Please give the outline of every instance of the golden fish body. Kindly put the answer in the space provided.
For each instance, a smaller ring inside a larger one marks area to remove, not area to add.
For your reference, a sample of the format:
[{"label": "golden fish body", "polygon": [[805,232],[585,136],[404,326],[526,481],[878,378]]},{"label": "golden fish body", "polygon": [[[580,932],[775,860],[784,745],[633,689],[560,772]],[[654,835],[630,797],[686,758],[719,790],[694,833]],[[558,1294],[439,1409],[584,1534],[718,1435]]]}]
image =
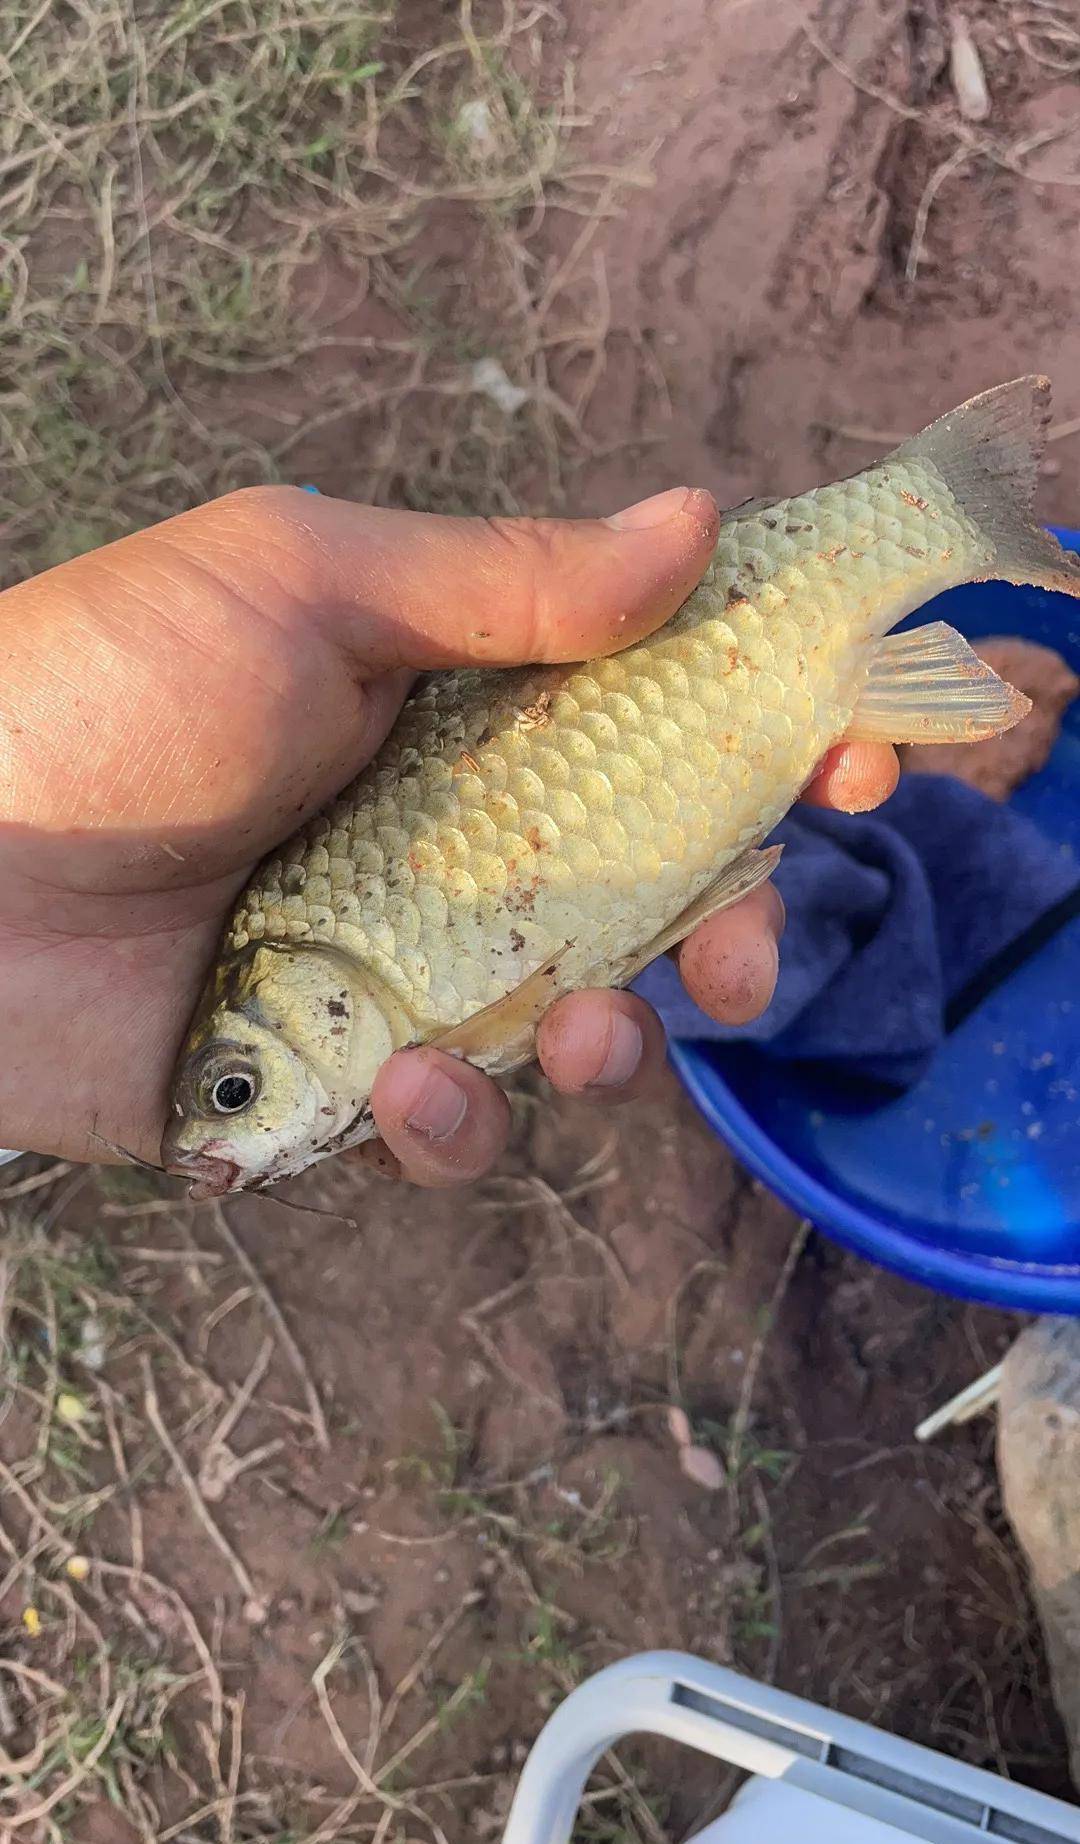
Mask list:
[{"label": "golden fish body", "polygon": [[[397,1046],[440,1040],[496,1072],[528,1057],[541,1009],[560,991],[623,983],[708,911],[736,898],[772,867],[756,848],[788,810],[831,745],[849,733],[903,740],[986,735],[1009,726],[1025,706],[941,626],[883,641],[900,620],[944,588],[992,574],[1077,590],[1064,554],[1032,524],[1025,495],[1045,392],[1029,379],[987,394],[858,476],[771,504],[750,504],[724,518],[713,558],[699,586],[661,631],[613,658],[571,667],[438,673],[421,683],[371,767],[259,869],[238,904],[180,1067],[167,1153],[173,1161],[224,1160],[235,1184],[280,1177],[373,1132],[367,1101],[376,1069]],[[244,1065],[257,1092],[236,1111],[215,1105],[221,1075]]]},{"label": "golden fish body", "polygon": [[894,479],[878,472],[732,519],[721,528],[715,557],[699,587],[662,631],[622,654],[583,666],[516,672],[447,672],[432,676],[408,703],[377,761],[263,868],[241,899],[228,940],[237,952],[260,940],[332,943],[365,964],[417,1020],[444,1030],[502,997],[570,942],[559,970],[559,985],[605,984],[630,953],[657,935],[725,865],[779,822],[827,749],[847,728],[867,672],[869,639],[942,588],[981,556],[977,533],[962,513],[930,511],[926,470],[911,466]]}]

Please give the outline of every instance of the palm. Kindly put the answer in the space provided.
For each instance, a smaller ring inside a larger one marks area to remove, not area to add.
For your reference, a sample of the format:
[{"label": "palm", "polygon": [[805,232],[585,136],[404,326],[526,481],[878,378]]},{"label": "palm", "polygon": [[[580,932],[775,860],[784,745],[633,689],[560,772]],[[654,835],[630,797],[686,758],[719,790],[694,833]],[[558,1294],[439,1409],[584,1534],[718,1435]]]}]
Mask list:
[{"label": "palm", "polygon": [[[391,719],[405,682],[398,673],[362,682],[359,666],[266,579],[244,594],[180,557],[164,585],[151,553],[117,547],[70,571],[75,594],[57,596],[63,570],[0,598],[0,636],[7,654],[6,697],[22,683],[36,686],[34,725],[13,724],[8,824],[0,831],[0,924],[16,945],[9,969],[7,1053],[17,1056],[20,1037],[37,1040],[41,1018],[21,1015],[20,992],[29,960],[48,954],[51,984],[68,994],[64,1027],[64,1150],[85,1154],[85,1127],[156,1159],[171,1064],[232,899],[259,857],[362,767]],[[5,1119],[4,1136],[14,1141],[21,1124]]]}]

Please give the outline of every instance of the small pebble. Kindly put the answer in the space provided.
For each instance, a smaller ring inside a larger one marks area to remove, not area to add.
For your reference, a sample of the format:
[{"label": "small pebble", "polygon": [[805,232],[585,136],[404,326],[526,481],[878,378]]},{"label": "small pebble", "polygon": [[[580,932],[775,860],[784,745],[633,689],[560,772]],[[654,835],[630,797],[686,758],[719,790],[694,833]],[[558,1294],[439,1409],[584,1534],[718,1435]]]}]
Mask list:
[{"label": "small pebble", "polygon": [[380,1598],[377,1594],[347,1589],[342,1593],[342,1600],[346,1611],[355,1616],[360,1617],[366,1616],[376,1610],[380,1604]]},{"label": "small pebble", "polygon": [[990,115],[991,102],[980,54],[967,21],[961,12],[955,12],[951,18],[950,76],[960,113],[969,121],[982,122]]},{"label": "small pebble", "polygon": [[692,1432],[689,1419],[685,1411],[680,1407],[672,1405],[667,1410],[667,1425],[672,1438],[676,1445],[683,1450],[692,1444]]},{"label": "small pebble", "polygon": [[682,1473],[709,1492],[720,1490],[725,1482],[725,1472],[719,1458],[707,1448],[694,1445],[679,1448],[679,1461]]}]

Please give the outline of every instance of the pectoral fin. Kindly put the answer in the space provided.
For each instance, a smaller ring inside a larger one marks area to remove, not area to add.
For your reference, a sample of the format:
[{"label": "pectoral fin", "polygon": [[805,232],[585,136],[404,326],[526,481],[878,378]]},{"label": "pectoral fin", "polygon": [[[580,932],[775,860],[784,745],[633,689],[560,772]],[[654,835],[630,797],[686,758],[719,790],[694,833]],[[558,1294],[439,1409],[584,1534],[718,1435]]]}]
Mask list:
[{"label": "pectoral fin", "polygon": [[[558,970],[573,944],[569,942],[511,992],[429,1042],[431,1046],[461,1057],[494,1075],[506,1074],[532,1059],[536,1031],[542,1017],[560,993]],[[674,920],[612,972],[605,969],[606,984],[626,985],[650,962],[676,944],[709,916],[736,903],[770,878],[784,849],[777,845],[766,850],[750,849],[730,864]]]},{"label": "pectoral fin", "polygon": [[471,1018],[429,1041],[432,1046],[461,1057],[492,1074],[505,1074],[531,1059],[536,1029],[544,1013],[559,994],[558,969],[573,944],[568,942],[552,957],[505,996],[475,1013]]},{"label": "pectoral fin", "polygon": [[911,632],[889,635],[879,643],[847,733],[847,739],[898,743],[975,742],[1003,733],[1020,721],[1031,709],[1030,700],[1000,679],[977,655],[959,634],[943,623],[933,623]]},{"label": "pectoral fin", "polygon": [[752,848],[731,863],[671,922],[623,964],[615,984],[626,985],[652,961],[675,946],[710,916],[737,903],[772,877],[784,849],[779,845],[764,849]]}]

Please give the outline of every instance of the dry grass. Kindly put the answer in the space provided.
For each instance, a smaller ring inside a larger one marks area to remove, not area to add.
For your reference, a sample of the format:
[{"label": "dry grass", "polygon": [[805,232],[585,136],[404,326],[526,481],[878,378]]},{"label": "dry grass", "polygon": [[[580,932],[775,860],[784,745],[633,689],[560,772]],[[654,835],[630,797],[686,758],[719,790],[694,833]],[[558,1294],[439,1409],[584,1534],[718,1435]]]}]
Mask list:
[{"label": "dry grass", "polygon": [[[260,1629],[269,1613],[237,1539],[224,1535],[234,1481],[250,1467],[263,1467],[287,1445],[280,1440],[243,1451],[246,1415],[277,1411],[305,1445],[315,1439],[310,1416],[272,1398],[296,1371],[296,1344],[271,1312],[268,1334],[242,1382],[226,1386],[169,1331],[164,1289],[183,1283],[188,1321],[204,1313],[204,1331],[187,1342],[203,1354],[227,1313],[206,1307],[206,1272],[216,1270],[213,1215],[148,1192],[144,1174],[108,1171],[88,1178],[111,1232],[98,1241],[68,1226],[68,1208],[78,1200],[86,1226],[86,1177],[60,1165],[10,1181],[1,1197],[0,1334],[7,1387],[4,1449],[13,1458],[0,1460],[0,1829],[5,1837],[67,1844],[82,1824],[114,1812],[144,1844],[329,1844],[453,1842],[453,1798],[492,1796],[493,1826],[502,1819],[511,1780],[497,1771],[424,1777],[425,1752],[484,1701],[491,1656],[469,1654],[469,1668],[441,1678],[441,1654],[484,1595],[470,1588],[439,1622],[388,1695],[346,1598],[339,1600],[327,1646],[313,1662],[308,1696],[353,1787],[332,1795],[318,1774],[285,1776],[245,1744],[245,1693],[228,1658],[223,1602],[207,1587],[196,1601],[173,1584],[190,1545],[216,1547],[238,1591],[231,1598],[247,1625]],[[434,1452],[397,1465],[436,1522],[474,1530],[521,1622],[514,1668],[534,1681],[536,1704],[545,1711],[584,1675],[599,1641],[558,1604],[552,1585],[623,1557],[633,1532],[617,1512],[618,1480],[609,1479],[593,1505],[552,1492],[550,1465],[519,1481],[483,1481],[470,1471],[464,1435],[436,1413]],[[667,1844],[660,1808],[616,1757],[608,1757],[582,1813],[580,1844]],[[167,1544],[147,1538],[145,1494],[171,1490],[177,1507]],[[347,1520],[334,1516],[320,1538],[328,1548],[341,1540]],[[260,1290],[247,1288],[242,1303],[266,1310]],[[305,1366],[301,1399],[313,1388]],[[358,1691],[366,1718],[356,1725]]]},{"label": "dry grass", "polygon": [[[578,108],[553,5],[446,6],[357,0],[2,0],[0,41],[0,583],[9,582],[245,483],[302,479],[351,497],[455,511],[556,510],[591,443],[585,426],[608,340],[608,296],[593,239],[648,169],[609,171],[580,157]],[[67,1840],[100,1809],[119,1814],[145,1843],[391,1843],[420,1833],[443,1844],[450,1787],[424,1785],[424,1751],[483,1694],[483,1659],[443,1696],[430,1683],[452,1623],[428,1642],[384,1705],[364,1641],[342,1608],[309,1690],[352,1791],[333,1797],[315,1775],[287,1778],[249,1757],[243,1692],[231,1688],[221,1601],[178,1593],[175,1556],[146,1523],[145,1491],[173,1491],[185,1511],[180,1544],[210,1545],[253,1627],[265,1618],[264,1588],[232,1527],[236,1481],[291,1462],[296,1442],[328,1448],[326,1416],[304,1356],[262,1277],[228,1225],[175,1209],[136,1173],[90,1175],[60,1166],[10,1178],[0,1197],[6,1461],[1,1463],[0,1833],[17,1840]],[[523,1583],[524,1655],[552,1695],[566,1680],[570,1650],[547,1633],[552,1616],[518,1552],[571,1563],[593,1526],[531,1534],[496,1496],[473,1509]],[[236,1311],[263,1313],[265,1340],[242,1386],[218,1383],[206,1354]],[[627,1835],[658,1843],[648,1804],[614,1767],[589,1816],[587,1837],[605,1839],[626,1812]],[[193,1350],[178,1343],[158,1296],[175,1281],[197,1302],[223,1263],[239,1283],[204,1316]],[[76,1241],[65,1222],[90,1185],[124,1227],[99,1244]],[[341,1686],[367,1692],[366,1740],[336,1714]],[[244,1440],[247,1414],[273,1414],[292,1442]]]},{"label": "dry grass", "polygon": [[[364,1645],[345,1623],[313,1675],[311,1688],[337,1749],[358,1780],[356,1793],[335,1799],[317,1779],[283,1787],[280,1775],[260,1776],[244,1757],[244,1693],[226,1691],[220,1615],[189,1604],[150,1564],[172,1573],[176,1555],[147,1559],[140,1492],[179,1474],[194,1515],[221,1546],[245,1596],[244,1619],[258,1626],[266,1617],[243,1560],[222,1537],[205,1499],[225,1495],[232,1479],[211,1468],[221,1487],[212,1492],[197,1481],[180,1447],[211,1458],[258,1400],[269,1354],[262,1353],[248,1380],[231,1393],[183,1354],[149,1311],[166,1257],[197,1273],[200,1262],[185,1238],[147,1251],[81,1242],[64,1231],[65,1172],[35,1193],[33,1217],[16,1197],[0,1203],[5,1232],[0,1284],[9,1440],[25,1457],[0,1464],[3,1654],[0,1663],[0,1827],[5,1837],[65,1841],[80,1818],[103,1806],[117,1811],[146,1844],[213,1838],[227,1844],[305,1837],[320,1844],[401,1835],[384,1820],[407,1814],[423,1818],[424,1785],[404,1797],[387,1786],[477,1691],[483,1670],[468,1676],[441,1710],[412,1709],[412,1727],[388,1740],[395,1717],[457,1623],[448,1621],[383,1708]],[[334,1673],[360,1664],[372,1688],[366,1768],[360,1769],[332,1709]],[[118,1205],[130,1215],[155,1212],[159,1234],[179,1227],[157,1215],[158,1198]],[[291,1831],[286,1810],[303,1815],[304,1833]],[[425,1821],[437,1844],[446,1844],[437,1818]],[[126,1528],[123,1561],[109,1535]],[[159,1402],[157,1378],[169,1407],[170,1430]],[[194,1526],[175,1532],[179,1546],[190,1542]]]},{"label": "dry grass", "polygon": [[[609,1347],[550,1432],[543,1397],[503,1354],[516,1315],[542,1315],[551,1285],[574,1290],[581,1339],[624,1294],[623,1272],[581,1192],[611,1170],[607,1148],[557,1191],[525,1175],[488,1182],[472,1242],[528,1226],[523,1273],[508,1248],[499,1289],[459,1307],[461,1338],[444,1322],[447,1345],[467,1355],[478,1328],[479,1377],[462,1380],[452,1357],[442,1372],[448,1407],[431,1401],[410,1449],[392,1425],[371,1428],[360,1363],[357,1394],[318,1398],[318,1320],[302,1293],[274,1300],[275,1266],[242,1224],[246,1260],[220,1235],[214,1207],[182,1204],[140,1171],[33,1170],[0,1186],[0,1323],[6,1384],[0,1486],[0,1832],[32,1843],[251,1844],[457,1844],[464,1820],[477,1840],[498,1837],[525,1744],[555,1703],[581,1679],[629,1647],[611,1582],[648,1623],[665,1556],[676,1564],[686,1623],[660,1608],[640,1643],[678,1643],[771,1677],[782,1635],[813,1602],[837,1706],[902,1694],[924,1710],[919,1738],[1014,1770],[1043,1758],[1018,1752],[1008,1691],[1038,1673],[1031,1616],[990,1485],[973,1498],[970,1454],[911,1448],[943,1525],[962,1518],[972,1537],[955,1584],[957,1647],[944,1672],[934,1614],[891,1593],[875,1466],[904,1459],[851,1436],[839,1444],[865,1511],[801,1544],[790,1527],[793,1484],[802,1465],[844,1476],[834,1458],[779,1451],[772,1362],[806,1235],[798,1225],[765,1273],[739,1388],[715,1398],[689,1357],[695,1325],[712,1322],[730,1275],[688,1255],[661,1345],[645,1374],[619,1374]],[[619,1754],[602,1762],[579,1818],[576,1844],[671,1844],[705,1822],[731,1791],[720,1773],[692,1796],[680,1781],[686,1762]],[[693,1438],[722,1458],[724,1485],[696,1501],[684,1558],[681,1532],[657,1548],[658,1499],[643,1507],[636,1469],[669,1440],[667,1409],[683,1404]],[[531,1435],[512,1468],[493,1462],[482,1431],[489,1398],[517,1394]],[[301,1501],[306,1514],[296,1554],[295,1523],[263,1547],[276,1507]],[[392,1628],[378,1621],[383,1595],[415,1611]],[[356,1299],[379,1323],[378,1283],[369,1276]],[[319,1447],[313,1390],[331,1442]],[[302,1718],[283,1755],[279,1736]]]},{"label": "dry grass", "polygon": [[1080,120],[1075,112],[1047,127],[1015,134],[1005,133],[1003,101],[1025,88],[1041,89],[1080,70],[1080,39],[1074,10],[1056,0],[995,0],[963,21],[966,37],[984,81],[988,56],[992,74],[987,121],[972,121],[965,113],[950,71],[945,16],[929,27],[913,64],[922,65],[921,74],[912,69],[909,95],[899,94],[852,67],[820,21],[807,16],[800,24],[820,57],[862,95],[885,107],[910,134],[909,147],[926,174],[913,208],[902,275],[908,289],[916,282],[924,256],[927,234],[939,193],[961,174],[995,168],[1018,179],[1069,191],[1080,185],[1080,173],[1068,145]]},{"label": "dry grass", "polygon": [[[50,1188],[3,1202],[4,1252],[0,1273],[8,1451],[23,1456],[0,1463],[4,1516],[0,1537],[5,1569],[0,1595],[5,1621],[0,1711],[5,1836],[60,1840],[83,1807],[106,1800],[125,1813],[140,1838],[158,1838],[162,1823],[147,1784],[159,1770],[178,1773],[172,1725],[177,1706],[196,1713],[205,1780],[201,1785],[186,1766],[180,1776],[196,1804],[236,1800],[226,1734],[232,1712],[208,1638],[190,1608],[146,1567],[137,1487],[155,1472],[154,1455],[141,1452],[133,1409],[119,1385],[134,1355],[152,1351],[194,1413],[194,1425],[220,1402],[221,1392],[153,1322],[142,1256],[122,1272],[104,1247],[71,1239],[61,1224],[73,1185],[62,1173]],[[94,1556],[99,1517],[111,1508],[127,1526],[127,1561]],[[164,1644],[167,1631],[180,1638],[176,1648]]]},{"label": "dry grass", "polygon": [[[317,475],[318,485],[360,498],[481,511],[558,503],[569,464],[589,446],[581,423],[602,364],[608,316],[602,274],[592,261],[593,230],[645,172],[609,172],[578,159],[572,74],[559,57],[553,9],[513,5],[476,21],[466,0],[456,18],[437,7],[394,7],[391,0],[191,0],[176,8],[126,1],[7,0],[2,10],[0,149],[0,519],[8,581],[243,483]],[[474,364],[494,358],[527,397],[512,414],[475,388]],[[555,213],[569,228],[557,240],[566,260],[541,263],[534,248],[541,224]]]}]

